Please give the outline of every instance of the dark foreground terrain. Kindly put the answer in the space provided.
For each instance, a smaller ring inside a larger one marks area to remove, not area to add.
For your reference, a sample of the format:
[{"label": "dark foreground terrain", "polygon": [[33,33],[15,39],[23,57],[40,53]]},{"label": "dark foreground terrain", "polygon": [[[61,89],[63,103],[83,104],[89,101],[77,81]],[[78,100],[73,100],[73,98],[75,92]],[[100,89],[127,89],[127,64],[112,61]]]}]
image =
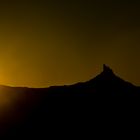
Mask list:
[{"label": "dark foreground terrain", "polygon": [[0,104],[0,136],[7,137],[12,136],[21,138],[30,136],[33,137],[42,136],[47,138],[49,136],[53,137],[55,135],[61,134],[68,133],[68,138],[71,134],[75,133],[77,134],[79,130],[81,135],[89,128],[95,127],[97,131],[99,126],[105,122],[114,118],[115,117],[121,118],[125,112],[131,112],[135,110],[139,105],[139,101],[134,101],[133,97],[138,100],[140,97],[140,88],[135,86],[130,83],[123,80],[114,74],[112,70],[108,67],[104,65],[103,72],[97,76],[93,79],[89,81],[68,86],[64,86],[45,88],[24,88],[1,86],[0,89],[0,96],[3,100]]}]

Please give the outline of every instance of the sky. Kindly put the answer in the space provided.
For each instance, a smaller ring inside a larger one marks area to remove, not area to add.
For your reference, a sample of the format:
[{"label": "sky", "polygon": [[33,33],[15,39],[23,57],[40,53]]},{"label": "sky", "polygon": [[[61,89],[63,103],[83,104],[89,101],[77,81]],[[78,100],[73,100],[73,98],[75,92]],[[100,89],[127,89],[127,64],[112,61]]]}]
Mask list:
[{"label": "sky", "polygon": [[105,64],[109,65],[114,71],[118,75],[124,79],[133,83],[136,85],[140,85],[140,29],[140,2],[137,0],[50,0],[42,1],[38,0],[30,1],[16,1],[7,0],[4,2],[0,2],[0,84],[4,85],[17,86],[40,87],[46,87],[54,85],[58,85],[71,84],[88,80],[94,77],[102,71],[102,65]]}]

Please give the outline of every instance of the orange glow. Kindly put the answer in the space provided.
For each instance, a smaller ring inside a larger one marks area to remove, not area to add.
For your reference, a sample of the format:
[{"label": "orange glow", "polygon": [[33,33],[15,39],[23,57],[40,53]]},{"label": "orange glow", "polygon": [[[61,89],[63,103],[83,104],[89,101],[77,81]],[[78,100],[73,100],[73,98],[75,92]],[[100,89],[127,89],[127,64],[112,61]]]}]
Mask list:
[{"label": "orange glow", "polygon": [[140,48],[139,46],[140,42],[139,38],[140,32],[138,17],[139,6],[135,4],[135,9],[133,10],[128,7],[133,7],[133,2],[124,5],[117,3],[104,4],[104,2],[99,3],[89,2],[73,2],[68,0],[67,3],[59,3],[57,0],[54,4],[50,2],[46,3],[40,3],[40,2],[31,4],[27,3],[8,3],[0,5],[1,14],[0,23],[0,84],[4,85],[38,87],[44,87],[54,85],[72,84],[81,81],[85,81],[94,76],[100,72],[104,63],[108,65],[123,78],[137,85],[140,85],[140,75],[138,75],[140,68]]}]

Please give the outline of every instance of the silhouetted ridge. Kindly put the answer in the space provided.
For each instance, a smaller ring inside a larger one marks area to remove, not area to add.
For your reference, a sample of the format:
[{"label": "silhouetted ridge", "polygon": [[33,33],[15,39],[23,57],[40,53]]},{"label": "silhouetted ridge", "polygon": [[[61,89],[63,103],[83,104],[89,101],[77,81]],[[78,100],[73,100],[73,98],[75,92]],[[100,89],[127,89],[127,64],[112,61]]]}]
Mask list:
[{"label": "silhouetted ridge", "polygon": [[[120,97],[125,96],[123,97],[133,96],[140,97],[140,88],[135,86],[128,82],[122,79],[114,73],[112,69],[104,64],[103,67],[103,71],[98,75],[94,78],[86,82],[78,83],[73,85],[65,86],[55,86],[48,88],[18,88],[14,87],[0,86],[0,93],[2,96],[6,94],[7,97],[10,97],[15,104],[14,108],[10,105],[8,109],[9,114],[5,116],[8,118],[1,119],[2,114],[0,111],[0,130],[4,130],[0,134],[4,132],[8,134],[15,134],[15,135],[19,134],[20,136],[25,135],[31,134],[33,136],[40,132],[41,135],[43,131],[45,136],[48,131],[44,127],[48,127],[49,131],[53,121],[54,123],[63,121],[63,117],[64,118],[62,114],[67,112],[69,117],[69,114],[71,114],[74,116],[78,115],[78,121],[84,113],[87,115],[86,120],[83,116],[82,123],[84,119],[85,121],[89,120],[89,117],[91,113],[98,114],[95,110],[101,111],[102,107],[104,108],[108,100],[112,97],[116,97],[116,96]],[[58,125],[59,127],[62,123]],[[47,123],[50,122],[50,125]],[[82,99],[81,97],[85,97]],[[75,122],[74,124],[73,126],[75,126]],[[112,107],[112,102],[111,105]],[[71,119],[66,119],[69,120]],[[81,125],[81,120],[80,123]]]},{"label": "silhouetted ridge", "polygon": [[95,82],[92,84],[99,82],[99,84],[106,84],[106,82],[114,81],[118,80],[121,81],[119,80],[124,81],[122,79],[115,75],[112,69],[104,64],[103,65],[103,71],[98,75],[94,78],[89,81],[90,82]]},{"label": "silhouetted ridge", "polygon": [[108,74],[113,74],[113,70],[109,67],[107,65],[103,64],[103,73]]},{"label": "silhouetted ridge", "polygon": [[104,64],[103,67],[103,71],[98,75],[94,78],[89,81],[85,82],[83,85],[83,87],[85,83],[87,90],[93,91],[91,93],[91,95],[100,95],[98,96],[105,95],[105,96],[112,95],[122,95],[126,94],[126,95],[130,94],[133,95],[137,92],[138,93],[137,87],[126,81],[122,79],[114,73],[112,69]]}]

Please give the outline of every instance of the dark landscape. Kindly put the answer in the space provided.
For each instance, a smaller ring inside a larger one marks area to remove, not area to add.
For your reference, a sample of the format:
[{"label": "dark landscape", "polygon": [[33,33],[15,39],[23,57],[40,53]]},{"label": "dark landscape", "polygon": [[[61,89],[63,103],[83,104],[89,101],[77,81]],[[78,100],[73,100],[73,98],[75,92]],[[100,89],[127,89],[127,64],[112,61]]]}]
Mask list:
[{"label": "dark landscape", "polygon": [[[42,139],[41,137],[48,140],[50,137],[55,140],[64,138],[65,140],[70,139],[84,140],[97,139],[107,139],[111,136],[111,140],[118,139],[124,139],[128,136],[136,129],[135,132],[139,131],[140,109],[140,17],[140,0],[32,0],[6,0],[0,2],[0,139],[32,139]],[[117,138],[119,132],[123,133]],[[133,137],[128,139],[134,139],[135,133]]]},{"label": "dark landscape", "polygon": [[[10,107],[10,105],[5,108],[4,112],[0,114],[0,130],[1,135],[12,136],[20,136],[24,135],[25,136],[29,135],[34,136],[41,135],[45,136],[49,134],[50,131],[55,131],[60,130],[59,126],[67,127],[70,125],[71,127],[73,123],[75,128],[77,123],[78,128],[85,123],[92,120],[92,117],[97,117],[104,110],[106,114],[108,109],[110,111],[113,105],[114,110],[115,105],[118,106],[118,102],[116,100],[120,101],[120,99],[125,99],[134,97],[139,98],[140,96],[140,87],[135,86],[130,83],[123,80],[114,74],[112,70],[107,66],[103,64],[103,71],[98,75],[94,78],[86,82],[76,84],[67,86],[58,86],[46,88],[29,88],[1,86],[0,89],[0,94],[6,94],[6,98],[13,97],[14,102]],[[79,122],[83,119],[81,123]]]}]

